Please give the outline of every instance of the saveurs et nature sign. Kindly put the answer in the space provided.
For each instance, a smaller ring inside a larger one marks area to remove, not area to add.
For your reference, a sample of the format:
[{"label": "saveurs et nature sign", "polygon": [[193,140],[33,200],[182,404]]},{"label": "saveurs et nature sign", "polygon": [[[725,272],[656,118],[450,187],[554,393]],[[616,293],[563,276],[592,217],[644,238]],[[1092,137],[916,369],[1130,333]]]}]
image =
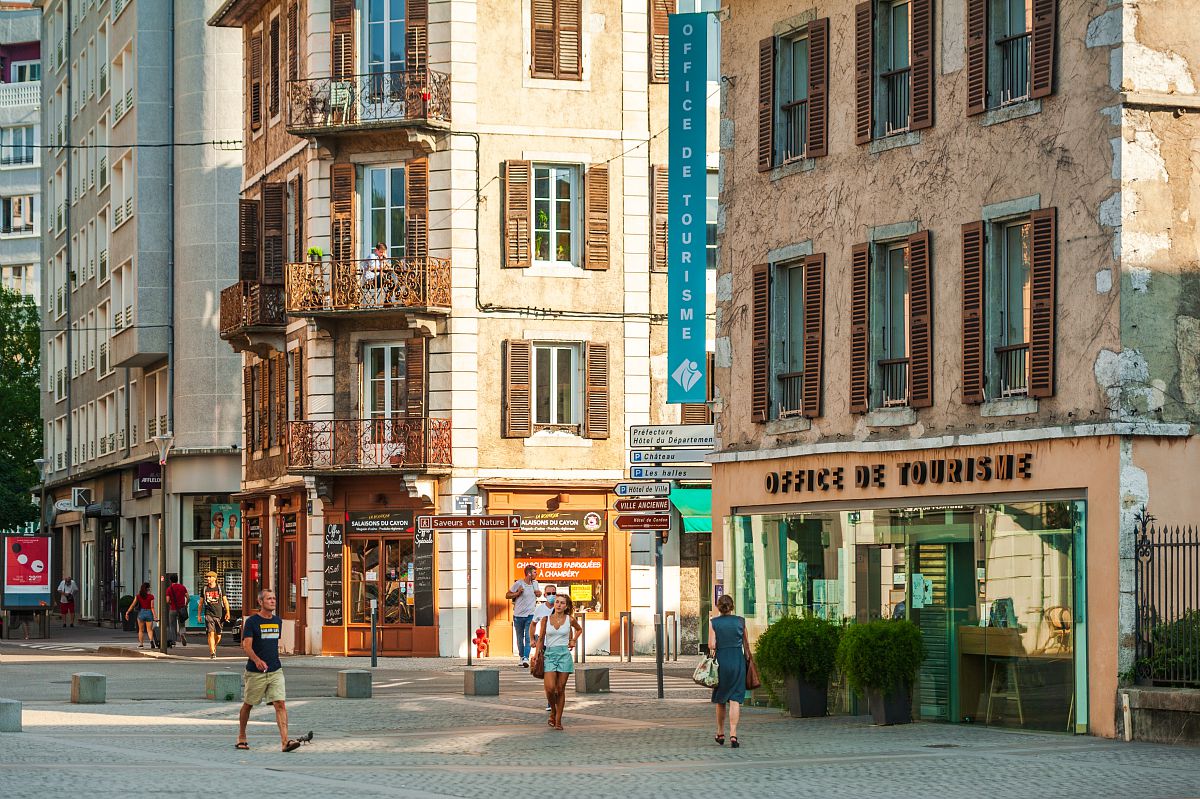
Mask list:
[{"label": "saveurs et nature sign", "polygon": [[960,458],[912,459],[898,462],[889,467],[883,463],[858,465],[852,467],[840,466],[774,471],[768,472],[765,478],[767,491],[771,494],[814,493],[846,490],[847,485],[862,489],[884,489],[890,484],[905,487],[917,486],[1023,480],[1032,478],[1033,453],[984,455]]}]

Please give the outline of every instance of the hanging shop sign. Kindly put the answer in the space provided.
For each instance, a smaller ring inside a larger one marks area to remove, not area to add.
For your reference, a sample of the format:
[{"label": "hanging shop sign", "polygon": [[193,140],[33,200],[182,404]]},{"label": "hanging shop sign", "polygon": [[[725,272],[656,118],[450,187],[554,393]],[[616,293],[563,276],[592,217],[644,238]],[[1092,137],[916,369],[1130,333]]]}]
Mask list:
[{"label": "hanging shop sign", "polygon": [[882,489],[889,486],[912,487],[932,485],[993,482],[1032,479],[1033,453],[980,455],[974,457],[917,459],[898,462],[889,467],[879,463],[766,472],[765,481],[766,492],[773,494],[819,493],[845,490],[848,486],[860,489]]}]

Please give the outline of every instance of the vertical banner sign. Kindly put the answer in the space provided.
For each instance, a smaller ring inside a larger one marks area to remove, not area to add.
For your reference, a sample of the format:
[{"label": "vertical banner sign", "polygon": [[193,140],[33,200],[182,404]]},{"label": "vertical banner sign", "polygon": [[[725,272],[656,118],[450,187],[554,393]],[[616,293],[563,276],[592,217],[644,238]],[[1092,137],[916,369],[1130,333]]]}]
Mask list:
[{"label": "vertical banner sign", "polygon": [[706,146],[708,13],[671,14],[669,21],[669,152],[668,172],[669,192],[668,225],[668,403],[702,403],[707,400],[706,381]]}]

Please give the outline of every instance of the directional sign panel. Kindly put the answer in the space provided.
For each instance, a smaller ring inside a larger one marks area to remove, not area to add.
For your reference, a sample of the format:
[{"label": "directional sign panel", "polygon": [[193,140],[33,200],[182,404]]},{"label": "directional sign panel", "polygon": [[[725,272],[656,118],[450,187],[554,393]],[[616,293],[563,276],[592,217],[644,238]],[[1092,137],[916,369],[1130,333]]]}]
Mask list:
[{"label": "directional sign panel", "polygon": [[618,529],[623,530],[662,530],[669,529],[671,517],[667,514],[636,514],[618,516],[615,522]]},{"label": "directional sign panel", "polygon": [[676,447],[711,449],[715,447],[714,425],[651,425],[631,426],[630,431],[630,447],[635,448]]},{"label": "directional sign panel", "polygon": [[630,466],[630,479],[667,480],[710,480],[712,476],[711,466]]},{"label": "directional sign panel", "polygon": [[703,463],[705,457],[712,451],[705,449],[664,449],[660,450],[630,450],[630,463],[634,464],[651,463],[668,464],[685,463]]},{"label": "directional sign panel", "polygon": [[614,503],[614,509],[619,513],[646,512],[665,512],[671,510],[671,501],[667,498],[659,499],[625,499],[619,500]]},{"label": "directional sign panel", "polygon": [[450,530],[477,529],[521,529],[521,517],[516,515],[478,516],[462,516],[440,515],[438,516],[418,516],[417,521],[417,529]]},{"label": "directional sign panel", "polygon": [[670,494],[671,484],[666,482],[644,482],[638,483],[630,482],[617,483],[614,490],[617,496],[622,497],[650,496],[665,497]]}]

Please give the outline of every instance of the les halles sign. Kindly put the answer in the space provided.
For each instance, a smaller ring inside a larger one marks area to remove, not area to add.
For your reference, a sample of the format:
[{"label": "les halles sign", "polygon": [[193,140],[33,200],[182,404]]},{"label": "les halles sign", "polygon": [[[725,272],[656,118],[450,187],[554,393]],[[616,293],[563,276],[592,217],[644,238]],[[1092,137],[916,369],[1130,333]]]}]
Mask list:
[{"label": "les halles sign", "polygon": [[883,463],[776,471],[768,472],[765,479],[768,494],[780,494],[840,491],[851,485],[859,489],[882,489],[890,485],[915,486],[968,483],[982,483],[1032,478],[1033,453],[987,455],[961,458],[937,458],[901,461],[893,464],[891,469]]}]

